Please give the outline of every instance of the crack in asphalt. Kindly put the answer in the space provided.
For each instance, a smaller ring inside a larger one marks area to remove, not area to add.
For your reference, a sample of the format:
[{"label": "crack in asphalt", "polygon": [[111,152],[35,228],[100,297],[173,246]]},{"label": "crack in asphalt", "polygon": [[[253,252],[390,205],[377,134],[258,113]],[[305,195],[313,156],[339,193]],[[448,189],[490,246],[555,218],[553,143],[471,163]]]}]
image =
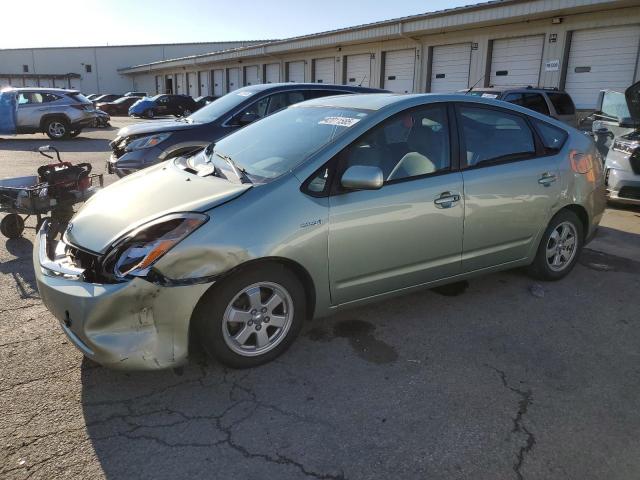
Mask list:
[{"label": "crack in asphalt", "polygon": [[69,368],[62,369],[51,372],[49,372],[44,376],[16,383],[8,387],[9,388],[0,389],[0,394],[13,390],[19,387],[45,380],[48,380],[62,376],[74,370],[77,370],[77,364]]},{"label": "crack in asphalt", "polygon": [[[92,441],[106,441],[114,438],[123,437],[133,441],[137,440],[150,441],[167,448],[206,448],[226,446],[248,459],[257,459],[273,464],[293,467],[300,471],[303,475],[320,480],[346,480],[343,470],[337,474],[317,472],[311,469],[302,462],[276,451],[272,454],[253,452],[243,445],[233,437],[235,428],[252,417],[260,408],[276,412],[282,415],[302,422],[322,425],[331,428],[328,423],[284,410],[278,406],[261,401],[253,390],[241,383],[249,377],[251,371],[238,378],[224,368],[221,383],[229,385],[229,404],[221,413],[208,415],[190,415],[172,408],[161,408],[138,413],[133,412],[130,402],[137,402],[158,396],[177,387],[197,383],[206,388],[204,381],[209,375],[206,368],[201,367],[201,376],[173,384],[152,392],[124,399],[87,403],[86,406],[99,406],[122,405],[127,412],[110,415],[102,419],[86,423],[87,429],[119,420],[123,421],[129,428],[114,434],[98,437],[92,437]],[[209,442],[171,442],[149,432],[148,430],[171,428],[195,420],[213,420],[216,429],[224,438]],[[138,420],[156,414],[166,414],[180,417],[169,422],[158,425],[143,425]],[[246,409],[240,417],[229,423],[224,420],[232,411],[244,405]]]},{"label": "crack in asphalt", "polygon": [[523,390],[509,385],[505,372],[490,365],[485,365],[498,373],[504,387],[517,394],[520,398],[518,402],[518,410],[515,417],[512,419],[513,425],[511,433],[515,434],[520,433],[524,434],[526,439],[525,444],[521,445],[516,455],[516,460],[512,467],[516,475],[518,480],[524,480],[521,470],[524,464],[525,458],[531,451],[534,447],[536,443],[535,435],[523,424],[523,419],[533,402],[533,395],[531,390]]},{"label": "crack in asphalt", "polygon": [[[38,306],[42,306],[42,302],[37,302],[39,303],[35,303],[21,306],[4,309],[0,310],[0,314],[1,314],[9,312],[31,308]],[[47,309],[43,310],[44,311]]]}]

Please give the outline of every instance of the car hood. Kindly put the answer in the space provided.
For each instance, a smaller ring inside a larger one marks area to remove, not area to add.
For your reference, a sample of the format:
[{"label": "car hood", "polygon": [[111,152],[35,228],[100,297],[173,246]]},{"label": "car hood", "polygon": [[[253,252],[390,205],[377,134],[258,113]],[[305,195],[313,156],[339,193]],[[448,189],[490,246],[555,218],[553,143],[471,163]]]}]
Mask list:
[{"label": "car hood", "polygon": [[137,136],[145,134],[152,134],[160,132],[184,130],[192,128],[196,124],[172,119],[165,120],[157,120],[130,125],[119,130],[117,134],[118,139],[134,135]]},{"label": "car hood", "polygon": [[626,89],[625,94],[626,101],[631,117],[632,118],[640,122],[640,81],[632,85]]},{"label": "car hood", "polygon": [[117,240],[125,234],[141,225],[166,214],[178,212],[203,212],[237,197],[252,187],[251,184],[233,183],[225,179],[211,176],[202,177],[186,172],[176,165],[174,161],[168,161],[126,177],[99,191],[85,203],[73,218],[66,233],[67,241],[80,248],[102,254]]}]

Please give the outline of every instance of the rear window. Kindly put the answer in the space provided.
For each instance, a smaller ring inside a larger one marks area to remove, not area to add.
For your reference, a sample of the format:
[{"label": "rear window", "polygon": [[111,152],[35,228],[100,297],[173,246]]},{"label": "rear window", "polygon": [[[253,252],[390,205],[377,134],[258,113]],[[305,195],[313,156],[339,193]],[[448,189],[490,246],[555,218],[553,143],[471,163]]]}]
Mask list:
[{"label": "rear window", "polygon": [[575,113],[575,107],[571,98],[567,93],[561,93],[549,92],[547,94],[557,113],[561,115],[571,115]]},{"label": "rear window", "polygon": [[556,153],[562,148],[567,138],[568,134],[562,129],[536,119],[532,119],[532,120],[545,148],[546,153]]}]

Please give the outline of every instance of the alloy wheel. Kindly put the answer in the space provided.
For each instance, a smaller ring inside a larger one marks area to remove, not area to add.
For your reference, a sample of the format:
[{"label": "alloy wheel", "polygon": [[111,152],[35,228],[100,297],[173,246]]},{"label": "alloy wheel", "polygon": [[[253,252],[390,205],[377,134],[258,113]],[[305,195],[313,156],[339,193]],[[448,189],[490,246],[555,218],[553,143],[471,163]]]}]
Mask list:
[{"label": "alloy wheel", "polygon": [[259,282],[248,286],[234,296],[225,311],[222,324],[223,336],[225,342],[232,351],[243,356],[257,356],[262,355],[272,350],[286,337],[292,323],[293,315],[293,302],[291,296],[283,286],[272,282]]},{"label": "alloy wheel", "polygon": [[65,125],[61,122],[57,121],[54,121],[49,123],[48,127],[48,131],[51,136],[57,138],[61,138],[65,135],[66,131],[66,129]]},{"label": "alloy wheel", "polygon": [[557,272],[564,270],[573,260],[575,256],[577,247],[577,230],[571,222],[565,221],[555,227],[547,242],[546,249],[546,255],[547,263],[550,269]]}]

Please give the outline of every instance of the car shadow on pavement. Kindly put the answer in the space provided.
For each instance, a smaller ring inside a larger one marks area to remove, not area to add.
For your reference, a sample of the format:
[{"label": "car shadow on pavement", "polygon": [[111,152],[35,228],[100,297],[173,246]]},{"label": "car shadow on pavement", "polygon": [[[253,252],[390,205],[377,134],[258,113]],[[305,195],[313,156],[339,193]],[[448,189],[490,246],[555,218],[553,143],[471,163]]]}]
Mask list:
[{"label": "car shadow on pavement", "polygon": [[64,160],[64,152],[107,152],[111,150],[108,139],[99,139],[84,137],[82,134],[76,138],[65,140],[54,140],[44,137],[40,139],[1,138],[0,139],[0,150],[25,152],[30,151],[37,152],[38,148],[46,145],[50,145],[58,149],[60,152],[62,160]]},{"label": "car shadow on pavement", "polygon": [[6,250],[16,258],[4,262],[0,262],[0,273],[10,275],[13,277],[15,285],[21,299],[35,299],[39,298],[35,277],[31,260],[33,248],[33,243],[25,238],[6,239]]}]

